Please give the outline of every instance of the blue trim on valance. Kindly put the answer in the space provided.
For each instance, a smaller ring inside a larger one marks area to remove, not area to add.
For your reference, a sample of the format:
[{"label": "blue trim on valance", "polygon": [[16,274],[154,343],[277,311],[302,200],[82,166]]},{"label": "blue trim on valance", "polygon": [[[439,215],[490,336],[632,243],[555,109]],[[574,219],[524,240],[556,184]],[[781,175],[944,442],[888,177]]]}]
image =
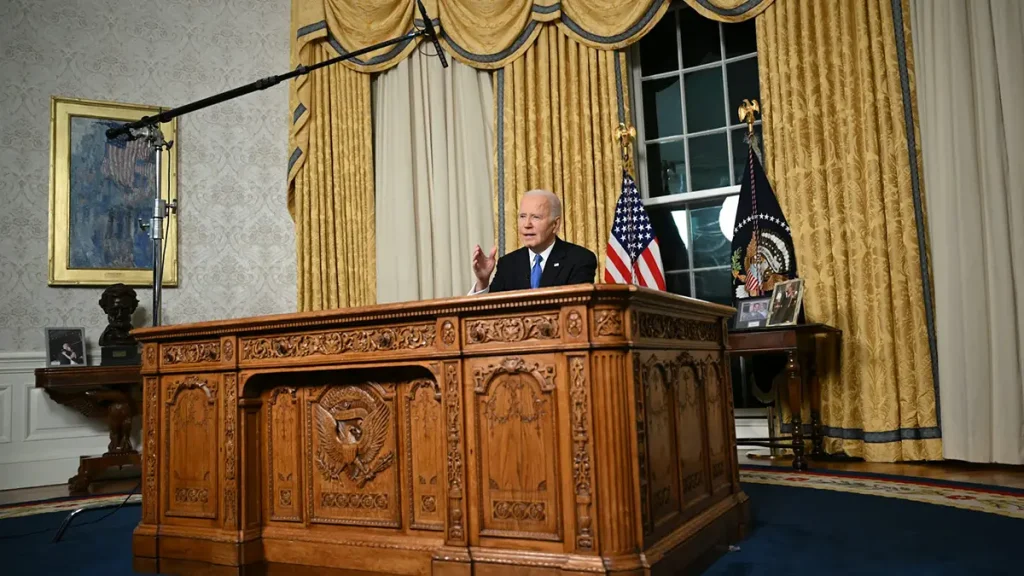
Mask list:
[{"label": "blue trim on valance", "polygon": [[327,28],[327,21],[321,21],[303,27],[298,30],[296,37],[297,39],[317,31]]},{"label": "blue trim on valance", "polygon": [[696,0],[700,6],[720,16],[740,16],[754,9],[767,0],[748,0],[742,4],[733,8],[722,8],[714,5],[708,0]]},{"label": "blue trim on valance", "polygon": [[671,0],[661,0],[663,1],[653,3],[645,14],[635,23],[630,28],[623,32],[612,36],[599,36],[583,30],[576,22],[563,13],[561,18],[561,22],[572,31],[588,41],[596,43],[611,44],[623,41],[633,36],[649,23],[659,11],[662,5]]}]

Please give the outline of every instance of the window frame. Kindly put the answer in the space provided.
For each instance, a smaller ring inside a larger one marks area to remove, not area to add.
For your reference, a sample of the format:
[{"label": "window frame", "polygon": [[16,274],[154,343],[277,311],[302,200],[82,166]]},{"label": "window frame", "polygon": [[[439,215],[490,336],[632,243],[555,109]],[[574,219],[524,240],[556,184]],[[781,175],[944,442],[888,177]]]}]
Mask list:
[{"label": "window frame", "polygon": [[[739,178],[735,171],[732,131],[748,126],[737,118],[734,124],[729,109],[728,64],[758,58],[757,51],[726,59],[725,34],[722,22],[717,22],[719,40],[720,60],[684,68],[682,58],[682,35],[679,18],[680,11],[687,8],[683,3],[673,3],[663,18],[673,18],[676,40],[677,69],[643,77],[641,69],[639,41],[629,48],[629,67],[632,123],[636,127],[635,158],[634,164],[641,196],[645,207],[673,210],[685,210],[687,214],[687,270],[665,270],[666,274],[684,273],[688,275],[690,294],[696,299],[696,272],[729,269],[728,265],[695,269],[692,250],[693,232],[690,220],[691,209],[709,201],[738,195],[742,186],[738,183],[728,186],[694,191],[689,189],[692,184],[689,140],[701,136],[724,133],[727,143],[730,182],[739,182]],[[721,69],[724,102],[726,113],[726,124],[719,128],[689,133],[686,104],[685,74],[714,68]],[[682,125],[682,134],[646,140],[645,135],[643,104],[643,81],[662,79],[677,77],[679,82]],[[647,168],[647,145],[673,142],[684,141],[684,156],[687,191],[650,198],[649,174]],[[754,122],[755,127],[762,125],[759,119]]]}]

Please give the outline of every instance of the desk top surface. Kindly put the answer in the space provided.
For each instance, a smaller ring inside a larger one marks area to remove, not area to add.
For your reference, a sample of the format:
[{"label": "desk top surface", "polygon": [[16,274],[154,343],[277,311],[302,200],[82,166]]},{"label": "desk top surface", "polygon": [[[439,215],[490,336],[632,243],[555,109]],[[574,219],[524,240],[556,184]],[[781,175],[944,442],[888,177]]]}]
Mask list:
[{"label": "desk top surface", "polygon": [[806,334],[811,333],[841,333],[841,329],[822,323],[773,326],[745,329],[730,329],[729,334],[745,335],[761,333],[793,331]]},{"label": "desk top surface", "polygon": [[35,370],[36,388],[65,388],[105,386],[123,384],[142,384],[141,365],[130,366],[69,366],[40,368]]}]

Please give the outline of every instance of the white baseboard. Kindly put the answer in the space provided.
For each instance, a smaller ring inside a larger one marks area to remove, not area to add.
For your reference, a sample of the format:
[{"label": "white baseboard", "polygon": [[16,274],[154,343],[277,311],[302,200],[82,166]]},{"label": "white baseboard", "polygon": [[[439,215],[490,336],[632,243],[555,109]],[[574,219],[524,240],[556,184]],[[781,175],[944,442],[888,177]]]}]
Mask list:
[{"label": "white baseboard", "polygon": [[[77,471],[80,456],[103,454],[106,450],[109,439],[105,421],[98,419],[88,419],[75,411],[52,401],[44,391],[35,387],[35,369],[45,367],[45,354],[41,352],[0,352],[0,490],[50,485],[66,483]],[[90,365],[98,364],[99,357],[89,357]]]},{"label": "white baseboard", "polygon": [[769,436],[768,423],[766,418],[736,418],[736,439],[766,438]]}]

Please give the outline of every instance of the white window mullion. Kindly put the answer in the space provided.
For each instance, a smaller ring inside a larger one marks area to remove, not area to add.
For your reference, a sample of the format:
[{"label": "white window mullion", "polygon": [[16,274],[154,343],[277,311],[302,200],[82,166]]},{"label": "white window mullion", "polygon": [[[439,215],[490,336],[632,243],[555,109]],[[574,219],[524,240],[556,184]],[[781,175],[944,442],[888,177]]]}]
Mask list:
[{"label": "white window mullion", "polygon": [[718,22],[720,42],[721,66],[723,86],[723,97],[724,101],[726,133],[727,138],[728,164],[730,176],[730,184],[735,184],[736,180],[734,172],[733,153],[732,139],[730,126],[731,126],[730,118],[729,89],[728,81],[725,45],[724,40],[724,26]]}]

